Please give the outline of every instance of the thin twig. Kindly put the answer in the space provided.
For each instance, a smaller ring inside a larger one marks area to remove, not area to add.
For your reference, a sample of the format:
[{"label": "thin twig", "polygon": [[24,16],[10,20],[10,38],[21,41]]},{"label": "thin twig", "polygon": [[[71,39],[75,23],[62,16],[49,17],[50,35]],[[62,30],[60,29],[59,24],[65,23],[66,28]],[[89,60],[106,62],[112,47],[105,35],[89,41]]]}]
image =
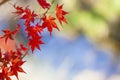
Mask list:
[{"label": "thin twig", "polygon": [[48,8],[44,14],[44,15],[48,13],[48,12],[52,6],[53,4],[56,0],[53,0],[50,7]]}]

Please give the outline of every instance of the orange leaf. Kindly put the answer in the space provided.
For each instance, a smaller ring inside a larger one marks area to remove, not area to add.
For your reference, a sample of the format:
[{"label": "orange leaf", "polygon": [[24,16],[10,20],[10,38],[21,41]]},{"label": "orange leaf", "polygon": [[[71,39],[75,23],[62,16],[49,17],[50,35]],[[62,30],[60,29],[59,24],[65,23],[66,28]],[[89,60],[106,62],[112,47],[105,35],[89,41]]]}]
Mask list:
[{"label": "orange leaf", "polygon": [[47,17],[46,15],[42,18],[43,20],[42,28],[47,28],[50,33],[50,37],[51,36],[53,28],[56,28],[58,31],[59,29],[57,26],[57,25],[54,20],[55,20],[55,18],[51,16]]},{"label": "orange leaf", "polygon": [[67,23],[66,19],[65,19],[64,15],[68,14],[68,12],[67,12],[63,10],[62,11],[63,5],[58,6],[57,4],[56,9],[56,15],[61,25],[63,21],[64,22]]}]

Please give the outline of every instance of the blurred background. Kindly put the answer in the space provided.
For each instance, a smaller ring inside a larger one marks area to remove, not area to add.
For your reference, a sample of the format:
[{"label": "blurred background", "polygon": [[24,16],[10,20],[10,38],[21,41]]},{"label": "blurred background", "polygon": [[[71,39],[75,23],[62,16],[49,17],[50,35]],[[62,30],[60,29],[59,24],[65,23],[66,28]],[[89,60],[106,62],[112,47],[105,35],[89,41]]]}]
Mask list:
[{"label": "blurred background", "polygon": [[[65,0],[56,0],[55,5],[57,2],[60,4],[64,4],[64,8],[63,9],[70,13],[66,16],[68,23],[69,24],[63,24],[63,28],[58,22],[61,32],[54,30],[52,37],[50,37],[48,31],[44,32],[43,37],[44,35],[43,40],[46,44],[41,46],[41,51],[37,50],[36,49],[34,54],[30,54],[24,59],[28,61],[24,64],[23,69],[28,73],[26,74],[20,74],[20,80],[26,80],[24,79],[33,80],[120,80],[120,33],[119,35],[120,29],[120,0],[69,0],[71,1]],[[9,27],[12,30],[18,21],[15,15],[14,15],[10,13],[14,11],[14,8],[7,2],[2,5],[0,5],[0,30],[4,29]],[[11,3],[16,3],[23,6],[30,5],[31,10],[32,8],[36,13],[40,13],[41,8],[37,2],[38,1],[32,0],[11,0]],[[0,43],[0,47],[5,48],[3,49],[7,50],[13,47],[9,44],[13,42],[11,40],[7,46],[4,43]],[[23,40],[23,41],[26,45],[26,40],[24,40],[24,34],[17,36],[19,43],[19,40]],[[54,13],[55,6],[54,4],[48,14]],[[19,21],[20,24],[23,25],[23,21]],[[51,0],[46,1],[51,2]],[[1,42],[5,41],[1,40]]]}]

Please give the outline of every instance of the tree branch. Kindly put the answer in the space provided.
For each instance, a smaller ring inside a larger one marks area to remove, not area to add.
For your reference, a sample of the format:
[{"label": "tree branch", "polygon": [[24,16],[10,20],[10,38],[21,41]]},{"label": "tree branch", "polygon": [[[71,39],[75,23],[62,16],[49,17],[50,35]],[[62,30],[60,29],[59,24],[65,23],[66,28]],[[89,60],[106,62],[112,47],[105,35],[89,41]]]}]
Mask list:
[{"label": "tree branch", "polygon": [[0,6],[9,1],[11,0],[1,0],[0,2]]}]

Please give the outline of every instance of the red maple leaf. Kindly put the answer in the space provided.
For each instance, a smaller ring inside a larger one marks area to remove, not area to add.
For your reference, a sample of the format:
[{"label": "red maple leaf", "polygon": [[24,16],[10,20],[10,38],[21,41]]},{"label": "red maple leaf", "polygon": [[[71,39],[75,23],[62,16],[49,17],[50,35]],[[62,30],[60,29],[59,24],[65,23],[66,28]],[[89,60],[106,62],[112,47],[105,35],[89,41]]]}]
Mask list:
[{"label": "red maple leaf", "polygon": [[29,39],[29,46],[31,47],[32,51],[32,53],[35,49],[36,48],[40,50],[40,45],[45,43],[41,41],[42,36],[36,36],[38,37],[34,36],[33,38]]},{"label": "red maple leaf", "polygon": [[65,19],[64,15],[68,14],[68,12],[67,12],[63,10],[62,11],[63,5],[58,6],[57,4],[56,9],[56,15],[61,25],[63,21],[64,22],[67,23],[66,19]]},{"label": "red maple leaf", "polygon": [[47,0],[37,0],[40,5],[43,9],[51,7],[50,6],[50,4],[45,1]]},{"label": "red maple leaf", "polygon": [[16,12],[12,12],[21,16],[21,19],[25,19],[25,25],[27,26],[31,23],[29,22],[34,22],[34,18],[38,15],[33,12],[35,11],[31,11],[28,7],[28,5],[24,10],[23,7],[18,6],[14,5],[14,7],[16,10]]},{"label": "red maple leaf", "polygon": [[30,26],[26,28],[26,30],[28,33],[27,38],[38,36],[39,36],[33,26]]},{"label": "red maple leaf", "polygon": [[15,75],[17,78],[18,80],[18,72],[26,73],[21,67],[25,61],[20,60],[22,59],[16,58],[12,60],[12,64],[10,72],[10,75]]},{"label": "red maple leaf", "polygon": [[57,19],[51,16],[48,16],[47,18],[46,14],[42,19],[43,21],[42,28],[47,28],[50,33],[51,36],[53,28],[56,28],[58,30],[60,29],[58,28],[56,22],[55,24],[55,19]]},{"label": "red maple leaf", "polygon": [[30,25],[30,22],[33,22],[34,24],[34,18],[38,15],[33,12],[35,11],[31,11],[28,7],[27,9],[26,7],[24,15],[20,18],[23,19],[25,19],[25,24],[26,26]]},{"label": "red maple leaf", "polygon": [[8,70],[10,69],[8,68],[3,66],[1,67],[2,71],[0,73],[0,80],[10,80],[12,79],[8,76],[10,76]]},{"label": "red maple leaf", "polygon": [[20,25],[18,25],[18,26],[15,30],[11,32],[9,29],[3,30],[2,30],[5,34],[1,37],[0,36],[0,40],[2,38],[5,38],[5,44],[7,42],[8,38],[12,40],[13,40],[12,34],[13,35],[14,35],[19,31],[20,27]]},{"label": "red maple leaf", "polygon": [[0,37],[0,39],[3,38],[5,38],[5,44],[7,42],[8,38],[12,40],[13,40],[12,33],[9,29],[5,29],[7,30],[1,30],[6,34],[4,36]]},{"label": "red maple leaf", "polygon": [[13,7],[16,9],[16,12],[12,12],[19,15],[20,15],[24,13],[25,11],[22,7],[14,5]]},{"label": "red maple leaf", "polygon": [[37,37],[38,36],[39,38],[39,34],[38,33],[42,34],[40,33],[44,31],[43,30],[41,26],[37,23],[35,26],[30,26],[26,28],[26,30],[28,33],[27,39],[28,38],[32,36],[33,37]]},{"label": "red maple leaf", "polygon": [[34,28],[36,32],[37,32],[41,34],[41,32],[43,32],[42,26],[37,23]]}]

